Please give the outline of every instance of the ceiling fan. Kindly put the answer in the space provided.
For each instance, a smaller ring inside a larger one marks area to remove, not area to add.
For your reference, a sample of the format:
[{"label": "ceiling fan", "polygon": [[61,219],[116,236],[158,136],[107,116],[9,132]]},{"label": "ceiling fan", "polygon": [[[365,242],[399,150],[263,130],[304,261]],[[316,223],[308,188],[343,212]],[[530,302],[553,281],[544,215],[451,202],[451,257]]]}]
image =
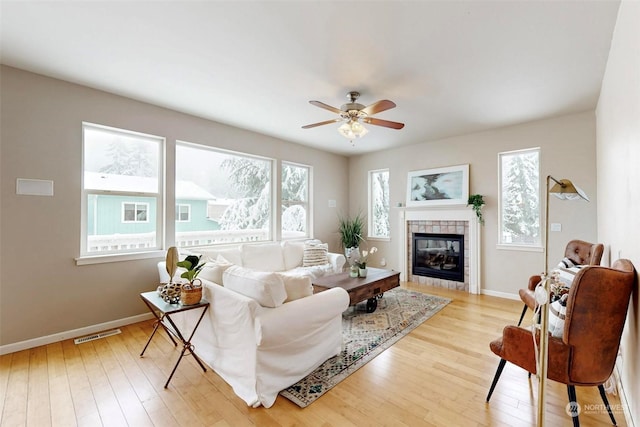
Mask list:
[{"label": "ceiling fan", "polygon": [[318,101],[313,100],[308,102],[311,104],[338,114],[337,118],[307,125],[301,127],[307,129],[338,122],[345,122],[338,128],[338,132],[350,140],[364,136],[369,131],[361,124],[364,123],[395,129],[402,129],[405,125],[402,123],[379,119],[370,116],[396,107],[395,103],[389,100],[381,100],[367,106],[361,104],[356,102],[360,95],[358,91],[351,91],[346,95],[350,102],[343,105],[339,109]]}]

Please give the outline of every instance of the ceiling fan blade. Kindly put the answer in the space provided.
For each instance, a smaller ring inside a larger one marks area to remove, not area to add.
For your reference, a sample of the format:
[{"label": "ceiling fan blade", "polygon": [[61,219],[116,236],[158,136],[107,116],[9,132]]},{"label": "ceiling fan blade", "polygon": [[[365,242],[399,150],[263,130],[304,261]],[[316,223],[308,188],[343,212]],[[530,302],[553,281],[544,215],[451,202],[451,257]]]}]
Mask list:
[{"label": "ceiling fan blade", "polygon": [[309,103],[315,106],[328,110],[337,114],[341,114],[344,112],[343,111],[339,109],[326,104],[319,101],[311,100],[313,101],[309,101]]},{"label": "ceiling fan blade", "polygon": [[385,120],[375,118],[367,117],[362,119],[362,121],[369,124],[391,128],[396,129],[402,129],[405,125],[402,123]]},{"label": "ceiling fan blade", "polygon": [[337,122],[342,121],[342,118],[337,118],[335,119],[329,120],[308,125],[302,126],[303,129],[307,129],[315,127],[333,123]]},{"label": "ceiling fan blade", "polygon": [[395,103],[389,100],[380,100],[364,108],[362,111],[363,112],[370,116],[377,113],[388,110],[396,107]]}]

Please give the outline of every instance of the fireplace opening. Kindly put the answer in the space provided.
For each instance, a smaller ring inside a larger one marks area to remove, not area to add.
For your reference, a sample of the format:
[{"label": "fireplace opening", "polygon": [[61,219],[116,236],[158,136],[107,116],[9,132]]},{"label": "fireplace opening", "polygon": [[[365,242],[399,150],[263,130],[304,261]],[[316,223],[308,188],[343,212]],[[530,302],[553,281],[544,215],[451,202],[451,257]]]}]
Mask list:
[{"label": "fireplace opening", "polygon": [[464,282],[464,235],[450,234],[414,233],[413,238],[412,270],[414,275],[424,276],[444,279],[453,281]]}]

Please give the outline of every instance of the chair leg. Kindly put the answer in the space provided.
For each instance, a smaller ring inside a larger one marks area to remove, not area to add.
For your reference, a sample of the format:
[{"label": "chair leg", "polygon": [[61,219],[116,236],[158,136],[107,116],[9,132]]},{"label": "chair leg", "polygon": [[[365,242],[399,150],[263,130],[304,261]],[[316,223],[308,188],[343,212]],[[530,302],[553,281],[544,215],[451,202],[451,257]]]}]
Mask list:
[{"label": "chair leg", "polygon": [[527,311],[528,307],[525,303],[519,321],[517,325],[518,326],[520,326]]},{"label": "chair leg", "polygon": [[506,359],[501,359],[500,361],[493,380],[490,389],[486,398],[486,402],[489,402],[491,396],[493,392],[501,374],[504,368],[506,363]]},{"label": "chair leg", "polygon": [[571,385],[567,385],[568,396],[569,400],[569,410],[572,417],[574,427],[578,427],[580,426],[578,414],[578,410],[577,397],[575,389],[575,386]]},{"label": "chair leg", "polygon": [[608,412],[608,413],[613,424],[615,427],[617,424],[615,418],[611,410],[611,409],[610,405],[606,396],[606,393],[603,385],[602,384],[598,386],[598,387],[602,399]]}]

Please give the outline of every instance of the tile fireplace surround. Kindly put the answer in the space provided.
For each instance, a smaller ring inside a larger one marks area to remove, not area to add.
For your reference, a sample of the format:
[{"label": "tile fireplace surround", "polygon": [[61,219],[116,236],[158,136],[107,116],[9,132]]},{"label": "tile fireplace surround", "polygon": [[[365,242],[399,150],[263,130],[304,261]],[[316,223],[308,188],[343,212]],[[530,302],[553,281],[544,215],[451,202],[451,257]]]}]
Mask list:
[{"label": "tile fireplace surround", "polygon": [[[401,241],[399,246],[401,264],[400,269],[400,280],[407,280],[451,289],[466,290],[473,294],[480,294],[480,227],[475,213],[469,208],[461,208],[459,209],[427,209],[419,210],[405,209],[400,212],[400,230],[404,230],[404,237]],[[455,281],[422,276],[416,276],[412,274],[412,236],[413,232],[430,233],[464,234],[465,243],[465,268],[464,283]]]}]

